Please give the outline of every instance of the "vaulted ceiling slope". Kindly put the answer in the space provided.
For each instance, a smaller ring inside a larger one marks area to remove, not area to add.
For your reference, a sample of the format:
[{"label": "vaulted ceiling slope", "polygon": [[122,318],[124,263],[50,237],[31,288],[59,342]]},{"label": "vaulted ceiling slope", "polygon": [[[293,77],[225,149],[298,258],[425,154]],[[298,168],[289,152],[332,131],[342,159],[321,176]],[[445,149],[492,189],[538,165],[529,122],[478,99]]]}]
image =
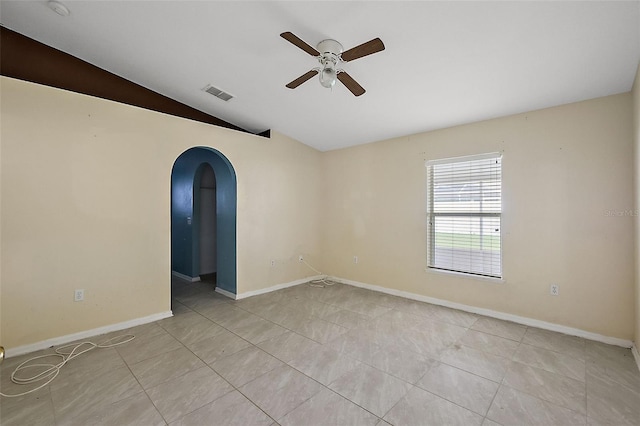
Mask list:
[{"label": "vaulted ceiling slope", "polygon": [[[53,12],[44,1],[5,1],[0,1],[0,24],[173,99],[256,133],[272,128],[323,151],[629,91],[640,59],[640,1],[443,2],[393,1],[386,2],[162,1],[63,1],[71,12],[66,18]],[[357,98],[339,83],[332,89],[324,89],[315,78],[290,91],[284,85],[319,64],[313,58],[278,36],[287,30],[292,32],[313,46],[327,37],[338,40],[347,49],[379,36],[387,47],[384,51],[342,65],[368,92]],[[235,96],[227,103],[201,90],[209,83]]]}]

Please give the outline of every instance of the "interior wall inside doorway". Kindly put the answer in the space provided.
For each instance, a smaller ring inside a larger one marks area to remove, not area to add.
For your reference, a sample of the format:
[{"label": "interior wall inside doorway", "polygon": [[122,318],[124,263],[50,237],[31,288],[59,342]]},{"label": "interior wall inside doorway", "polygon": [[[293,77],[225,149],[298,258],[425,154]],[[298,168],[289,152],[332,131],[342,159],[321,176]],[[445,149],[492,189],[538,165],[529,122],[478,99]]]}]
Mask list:
[{"label": "interior wall inside doorway", "polygon": [[216,231],[216,182],[213,169],[209,165],[204,163],[199,185],[199,275],[211,274],[217,272]]}]

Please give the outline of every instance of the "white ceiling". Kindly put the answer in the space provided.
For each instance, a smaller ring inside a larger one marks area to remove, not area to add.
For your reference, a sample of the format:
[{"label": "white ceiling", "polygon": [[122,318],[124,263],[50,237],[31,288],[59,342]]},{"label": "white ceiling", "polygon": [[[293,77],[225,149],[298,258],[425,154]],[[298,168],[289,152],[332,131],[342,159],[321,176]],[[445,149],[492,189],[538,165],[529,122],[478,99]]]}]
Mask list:
[{"label": "white ceiling", "polygon": [[[640,56],[640,1],[542,2],[410,2],[394,1],[380,2],[346,1],[339,2],[207,1],[61,1],[72,11],[69,17],[58,16],[42,1],[0,1],[0,23],[6,27],[61,50],[153,90],[253,132],[273,129],[323,151],[608,95],[630,91]],[[315,59],[278,36],[289,30],[313,46],[325,38],[336,38],[346,49],[380,36],[387,50],[346,64],[342,67],[368,91],[358,99],[338,82],[333,90],[323,88],[315,78],[290,91],[284,85],[317,65]],[[226,103],[200,90],[209,83],[236,96]]]}]

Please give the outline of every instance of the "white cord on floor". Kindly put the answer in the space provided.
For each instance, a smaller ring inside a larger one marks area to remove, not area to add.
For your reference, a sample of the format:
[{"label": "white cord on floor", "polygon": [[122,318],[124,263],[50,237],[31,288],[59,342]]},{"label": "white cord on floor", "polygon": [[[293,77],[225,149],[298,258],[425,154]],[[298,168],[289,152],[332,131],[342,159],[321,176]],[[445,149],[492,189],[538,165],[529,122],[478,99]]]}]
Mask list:
[{"label": "white cord on floor", "polygon": [[[77,344],[70,344],[56,349],[54,353],[37,356],[31,358],[18,365],[11,375],[12,382],[21,385],[26,385],[36,383],[43,380],[46,380],[43,384],[31,390],[16,394],[5,394],[0,391],[0,396],[10,398],[23,396],[36,391],[44,387],[53,381],[57,376],[63,366],[73,359],[83,354],[96,348],[111,348],[132,341],[136,336],[127,334],[114,337],[99,344],[91,342],[84,342]],[[33,376],[24,378],[17,377],[17,372],[40,367],[48,367],[47,369]],[[43,363],[45,364],[28,364],[31,362],[40,359],[50,357],[60,357],[61,361],[57,364]],[[65,352],[65,349],[73,347],[70,352]],[[89,345],[84,349],[80,350],[84,345]]]},{"label": "white cord on floor", "polygon": [[[314,287],[323,288],[327,286],[331,286],[335,284],[335,283],[331,281],[326,279],[326,275],[325,278],[314,280],[309,283],[309,286]],[[302,264],[303,263],[316,273],[320,275],[324,275],[319,271],[309,264],[303,259],[301,259]]]}]

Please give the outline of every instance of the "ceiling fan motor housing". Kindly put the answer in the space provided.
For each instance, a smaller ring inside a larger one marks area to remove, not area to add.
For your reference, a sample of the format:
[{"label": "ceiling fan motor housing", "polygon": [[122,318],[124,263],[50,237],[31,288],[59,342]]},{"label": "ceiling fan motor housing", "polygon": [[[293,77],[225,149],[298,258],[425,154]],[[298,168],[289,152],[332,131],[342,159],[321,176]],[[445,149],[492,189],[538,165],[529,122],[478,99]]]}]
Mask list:
[{"label": "ceiling fan motor housing", "polygon": [[317,49],[321,56],[323,56],[326,54],[332,54],[338,58],[343,51],[343,47],[340,43],[335,40],[331,39],[327,39],[322,41],[317,45]]}]

